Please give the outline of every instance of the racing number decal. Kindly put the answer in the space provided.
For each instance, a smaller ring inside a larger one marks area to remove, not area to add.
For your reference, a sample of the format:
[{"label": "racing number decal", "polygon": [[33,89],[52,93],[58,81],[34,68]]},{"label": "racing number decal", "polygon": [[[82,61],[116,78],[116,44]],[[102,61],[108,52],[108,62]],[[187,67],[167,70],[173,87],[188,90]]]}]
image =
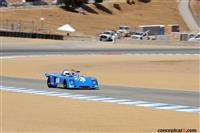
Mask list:
[{"label": "racing number decal", "polygon": [[61,80],[57,77],[56,79],[56,83],[59,83],[60,81]]}]

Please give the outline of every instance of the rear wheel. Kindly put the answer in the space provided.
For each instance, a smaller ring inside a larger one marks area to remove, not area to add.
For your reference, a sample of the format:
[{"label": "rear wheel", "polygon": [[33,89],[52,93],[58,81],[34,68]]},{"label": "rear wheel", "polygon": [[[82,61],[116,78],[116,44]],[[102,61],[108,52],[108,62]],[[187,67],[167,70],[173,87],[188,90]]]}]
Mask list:
[{"label": "rear wheel", "polygon": [[66,80],[64,80],[63,87],[63,88],[67,88],[67,84]]}]

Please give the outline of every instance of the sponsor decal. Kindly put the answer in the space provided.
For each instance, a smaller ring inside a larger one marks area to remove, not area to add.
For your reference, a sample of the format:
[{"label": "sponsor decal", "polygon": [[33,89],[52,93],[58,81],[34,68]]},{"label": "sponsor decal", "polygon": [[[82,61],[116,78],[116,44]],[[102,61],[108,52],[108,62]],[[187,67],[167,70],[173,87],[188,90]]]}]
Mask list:
[{"label": "sponsor decal", "polygon": [[58,78],[56,78],[56,83],[59,83],[60,81],[60,79]]}]

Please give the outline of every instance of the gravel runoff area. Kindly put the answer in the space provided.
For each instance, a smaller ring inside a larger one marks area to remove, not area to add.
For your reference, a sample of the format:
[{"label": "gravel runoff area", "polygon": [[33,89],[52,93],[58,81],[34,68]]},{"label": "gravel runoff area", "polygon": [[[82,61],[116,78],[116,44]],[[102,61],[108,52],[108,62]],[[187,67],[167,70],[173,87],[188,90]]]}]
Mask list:
[{"label": "gravel runoff area", "polygon": [[164,110],[146,109],[148,108],[130,106],[122,105],[117,105],[110,103],[102,103],[69,99],[65,98],[52,97],[29,94],[16,93],[12,92],[1,91],[0,100],[1,98],[1,111],[0,116],[1,120],[0,127],[2,133],[13,132],[39,132],[43,133],[50,132],[93,132],[131,132],[129,133],[137,132],[156,132],[160,129],[180,129],[184,130],[193,129],[199,131],[199,113],[191,113],[179,112]]}]

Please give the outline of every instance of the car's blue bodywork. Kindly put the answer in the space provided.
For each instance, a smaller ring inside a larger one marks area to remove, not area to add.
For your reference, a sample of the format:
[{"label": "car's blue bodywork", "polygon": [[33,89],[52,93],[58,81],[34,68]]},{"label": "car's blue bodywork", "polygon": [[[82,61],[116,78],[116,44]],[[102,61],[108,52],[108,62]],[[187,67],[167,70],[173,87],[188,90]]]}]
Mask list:
[{"label": "car's blue bodywork", "polygon": [[82,88],[95,89],[99,88],[97,79],[93,77],[81,75],[79,71],[74,71],[72,72],[71,72],[67,75],[66,75],[62,73],[61,74],[57,73],[46,73],[45,75],[47,78],[47,86],[51,88],[66,88],[77,89]]}]

